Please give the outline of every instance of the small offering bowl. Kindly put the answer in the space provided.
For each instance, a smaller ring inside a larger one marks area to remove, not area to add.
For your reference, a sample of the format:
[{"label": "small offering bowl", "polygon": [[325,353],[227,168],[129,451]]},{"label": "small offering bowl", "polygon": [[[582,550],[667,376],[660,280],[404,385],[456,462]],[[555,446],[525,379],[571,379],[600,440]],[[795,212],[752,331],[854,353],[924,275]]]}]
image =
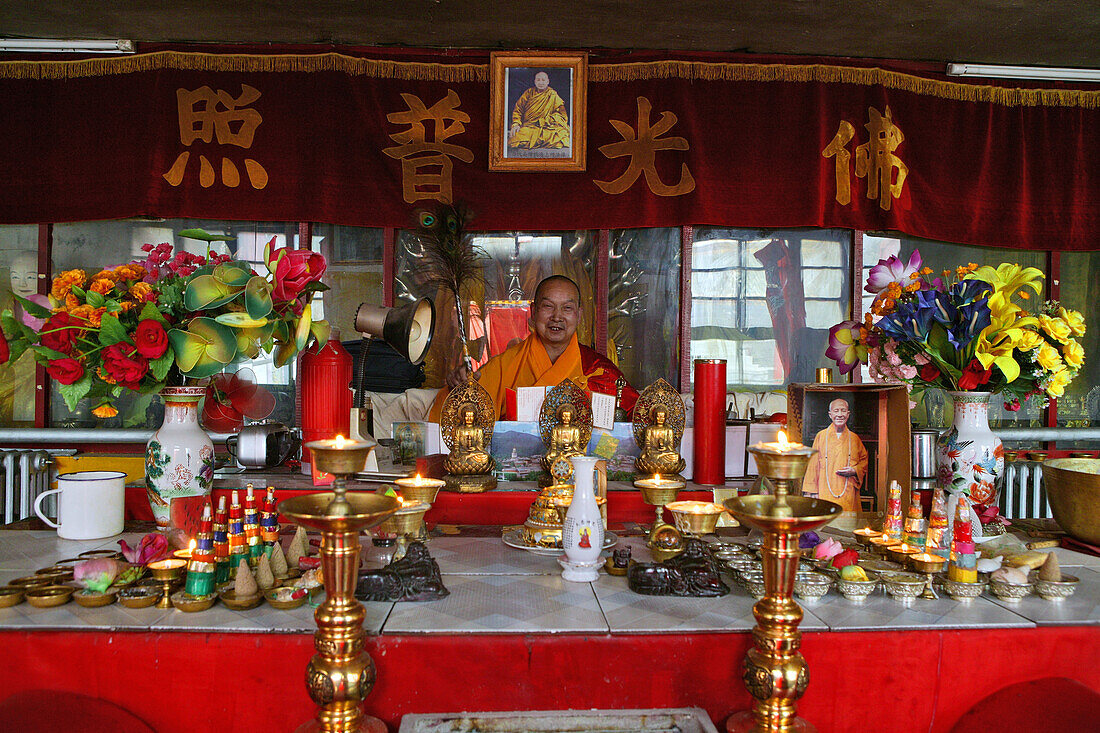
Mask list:
[{"label": "small offering bowl", "polygon": [[794,584],[794,593],[800,598],[806,601],[814,601],[818,600],[827,594],[829,589],[832,584],[832,580],[826,576],[816,572],[798,572]]},{"label": "small offering bowl", "polygon": [[1073,594],[1079,581],[1077,577],[1063,573],[1061,581],[1054,581],[1038,579],[1035,580],[1035,592],[1045,600],[1056,602],[1062,601]]},{"label": "small offering bowl", "polygon": [[979,597],[986,587],[986,583],[982,581],[973,582],[952,580],[946,577],[943,581],[943,587],[949,596],[956,600],[964,602],[968,602],[974,598]]},{"label": "small offering bowl", "polygon": [[990,580],[990,589],[993,594],[1000,599],[1007,602],[1018,602],[1023,598],[1031,594],[1033,590],[1033,584],[1029,582],[1023,584],[1011,583],[1007,583],[1001,580]]}]

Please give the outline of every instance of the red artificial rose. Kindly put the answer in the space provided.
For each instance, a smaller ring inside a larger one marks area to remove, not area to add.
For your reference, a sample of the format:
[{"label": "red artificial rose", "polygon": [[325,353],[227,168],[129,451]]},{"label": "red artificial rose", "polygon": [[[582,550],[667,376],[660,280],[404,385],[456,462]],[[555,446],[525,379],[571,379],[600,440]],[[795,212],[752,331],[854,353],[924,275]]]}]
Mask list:
[{"label": "red artificial rose", "polygon": [[60,359],[49,362],[46,369],[51,378],[60,383],[66,385],[70,385],[81,379],[84,374],[84,369],[81,363],[75,359],[71,358]]},{"label": "red artificial rose", "polygon": [[941,374],[940,370],[932,364],[926,364],[921,369],[919,375],[922,380],[930,383],[936,380]]},{"label": "red artificial rose", "polygon": [[276,301],[287,301],[295,299],[307,285],[320,279],[326,270],[326,261],[322,255],[308,250],[284,248],[273,254],[273,260],[278,259],[275,267],[273,296]]},{"label": "red artificial rose", "polygon": [[105,348],[102,353],[103,367],[107,374],[120,385],[129,389],[137,389],[141,380],[148,371],[148,360],[137,352],[133,346],[125,343],[118,343]]},{"label": "red artificial rose", "polygon": [[9,360],[10,352],[7,340],[2,330],[0,330],[0,366]]},{"label": "red artificial rose", "polygon": [[163,326],[158,320],[146,319],[139,323],[134,334],[135,347],[138,354],[150,360],[158,358],[163,355],[168,347],[168,336]]},{"label": "red artificial rose", "polygon": [[76,342],[84,333],[87,326],[86,322],[63,312],[52,315],[45,323],[40,334],[40,342],[42,346],[64,354],[71,355],[76,346]]},{"label": "red artificial rose", "polygon": [[959,379],[958,385],[960,390],[975,390],[976,388],[989,382],[992,375],[992,369],[983,369],[980,362],[975,359],[970,362],[965,368]]}]

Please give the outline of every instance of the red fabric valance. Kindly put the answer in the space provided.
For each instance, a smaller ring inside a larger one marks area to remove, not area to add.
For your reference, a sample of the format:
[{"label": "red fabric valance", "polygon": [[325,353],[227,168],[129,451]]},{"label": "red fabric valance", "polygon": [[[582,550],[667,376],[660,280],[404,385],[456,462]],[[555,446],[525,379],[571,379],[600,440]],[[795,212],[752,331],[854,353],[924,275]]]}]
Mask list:
[{"label": "red fabric valance", "polygon": [[423,176],[428,189],[449,178],[451,195],[470,204],[480,230],[550,230],[714,224],[755,227],[825,226],[889,231],[959,243],[1065,250],[1100,249],[1100,92],[1065,89],[1044,91],[962,84],[874,68],[805,64],[750,64],[682,59],[631,61],[589,64],[587,169],[582,172],[489,172],[489,91],[487,55],[438,63],[323,55],[246,56],[159,52],[83,62],[0,62],[0,95],[5,107],[0,138],[0,224],[90,220],[139,216],[322,222],[368,226],[408,226],[415,206],[432,200],[411,195],[409,176]]}]

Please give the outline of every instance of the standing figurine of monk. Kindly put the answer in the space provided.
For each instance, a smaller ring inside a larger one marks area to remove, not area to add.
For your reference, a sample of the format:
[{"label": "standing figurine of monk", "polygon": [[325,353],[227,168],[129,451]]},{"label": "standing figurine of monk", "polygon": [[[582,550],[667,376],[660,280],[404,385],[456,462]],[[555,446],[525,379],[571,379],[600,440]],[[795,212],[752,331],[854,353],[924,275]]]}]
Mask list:
[{"label": "standing figurine of monk", "polygon": [[839,398],[830,402],[829,413],[831,425],[817,433],[811,446],[819,451],[810,458],[802,487],[803,495],[825,499],[840,504],[844,511],[858,511],[860,507],[859,493],[868,469],[868,454],[860,438],[848,429],[847,425],[850,415],[850,405],[845,399]]},{"label": "standing figurine of monk", "polygon": [[568,114],[563,100],[554,89],[549,86],[549,76],[544,70],[534,75],[534,87],[527,89],[517,101],[512,113],[512,124],[509,132],[508,147],[520,149],[551,148],[558,149],[570,147],[570,132]]}]

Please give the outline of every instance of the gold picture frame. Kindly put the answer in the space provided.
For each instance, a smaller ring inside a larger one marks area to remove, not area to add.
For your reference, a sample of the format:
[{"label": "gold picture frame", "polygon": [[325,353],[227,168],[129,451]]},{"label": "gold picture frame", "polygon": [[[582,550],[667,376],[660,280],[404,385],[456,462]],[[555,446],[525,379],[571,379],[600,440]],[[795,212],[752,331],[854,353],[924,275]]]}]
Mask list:
[{"label": "gold picture frame", "polygon": [[508,52],[492,52],[490,68],[490,98],[489,171],[582,171],[586,169],[586,113],[587,53],[543,51],[538,53]]}]

